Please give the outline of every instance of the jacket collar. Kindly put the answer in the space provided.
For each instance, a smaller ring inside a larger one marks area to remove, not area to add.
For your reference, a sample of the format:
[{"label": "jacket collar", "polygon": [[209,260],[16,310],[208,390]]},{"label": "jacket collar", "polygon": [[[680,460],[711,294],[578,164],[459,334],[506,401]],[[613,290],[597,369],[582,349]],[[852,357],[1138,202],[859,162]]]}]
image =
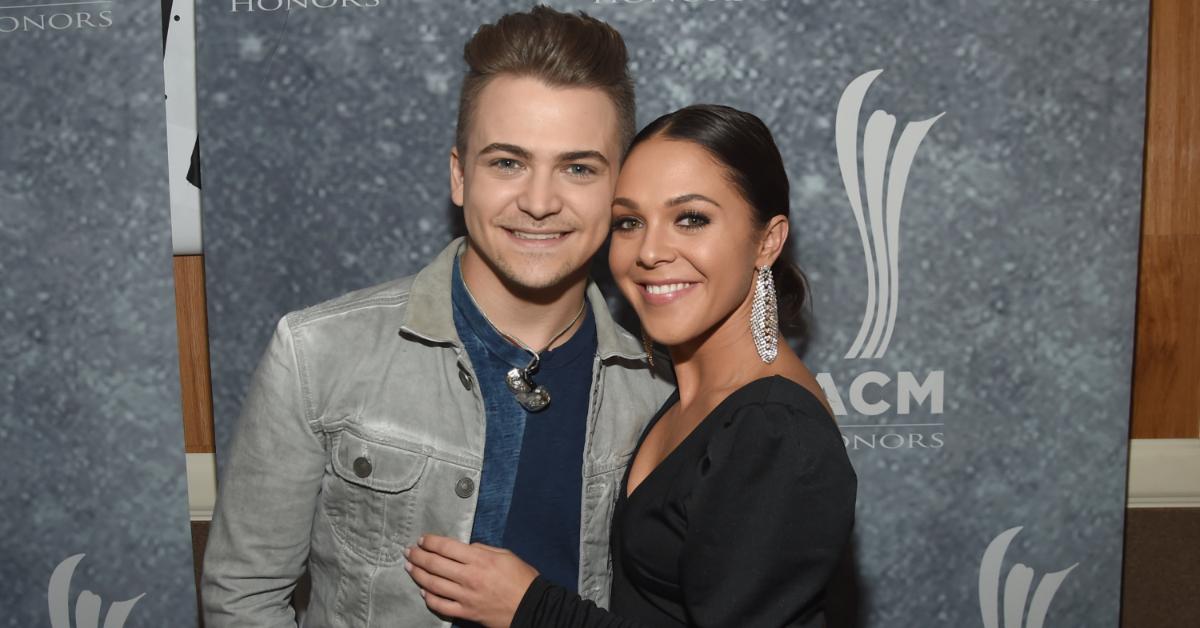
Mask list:
[{"label": "jacket collar", "polygon": [[[428,265],[416,275],[410,288],[408,304],[400,329],[402,333],[411,334],[431,342],[447,343],[461,349],[462,343],[455,329],[451,291],[454,260],[466,247],[466,239],[461,237],[454,240]],[[597,337],[597,355],[603,360],[618,358],[633,360],[645,360],[647,356],[640,342],[617,324],[610,314],[605,298],[595,283],[589,280],[586,293],[595,321]]]}]

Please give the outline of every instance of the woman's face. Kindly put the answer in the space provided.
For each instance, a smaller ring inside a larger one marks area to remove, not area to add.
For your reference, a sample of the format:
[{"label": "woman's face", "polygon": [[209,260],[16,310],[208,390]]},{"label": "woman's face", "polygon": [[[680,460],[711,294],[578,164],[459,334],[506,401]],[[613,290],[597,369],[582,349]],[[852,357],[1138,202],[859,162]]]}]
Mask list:
[{"label": "woman's face", "polygon": [[755,221],[753,210],[727,178],[727,170],[699,145],[683,140],[668,139],[658,136],[639,144],[628,157],[618,179],[613,206],[613,228],[609,260],[614,279],[636,311],[646,332],[656,341],[674,347],[703,337],[741,308],[748,318],[750,294],[756,265],[774,262],[760,254],[763,233]]}]

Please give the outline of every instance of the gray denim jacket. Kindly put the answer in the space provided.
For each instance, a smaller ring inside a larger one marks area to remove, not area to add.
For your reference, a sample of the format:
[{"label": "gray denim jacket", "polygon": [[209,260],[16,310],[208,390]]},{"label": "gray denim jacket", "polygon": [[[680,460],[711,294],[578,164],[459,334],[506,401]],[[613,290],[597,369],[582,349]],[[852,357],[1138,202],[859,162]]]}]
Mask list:
[{"label": "gray denim jacket", "polygon": [[[289,599],[307,564],[313,585],[303,625],[315,627],[430,627],[450,625],[429,612],[403,567],[403,549],[427,531],[468,541],[473,522],[484,447],[485,416],[478,385],[453,323],[450,286],[453,259],[463,244],[458,239],[417,275],[366,289],[283,317],[255,373],[226,461],[204,560],[202,598],[206,628],[296,626]],[[610,589],[609,528],[618,486],[642,428],[674,387],[662,373],[650,374],[640,342],[615,324],[597,287],[589,285],[587,295],[595,315],[598,339],[584,453],[579,592],[606,605]]]}]

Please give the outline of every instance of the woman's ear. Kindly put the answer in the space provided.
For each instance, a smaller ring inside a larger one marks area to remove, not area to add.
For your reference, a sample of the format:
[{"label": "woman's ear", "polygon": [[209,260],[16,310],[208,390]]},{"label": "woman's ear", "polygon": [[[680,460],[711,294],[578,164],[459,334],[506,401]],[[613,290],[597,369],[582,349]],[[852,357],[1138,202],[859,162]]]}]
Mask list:
[{"label": "woman's ear", "polygon": [[789,223],[786,215],[776,215],[771,217],[764,231],[760,242],[758,255],[756,259],[756,267],[766,266],[771,267],[782,253],[789,231]]}]

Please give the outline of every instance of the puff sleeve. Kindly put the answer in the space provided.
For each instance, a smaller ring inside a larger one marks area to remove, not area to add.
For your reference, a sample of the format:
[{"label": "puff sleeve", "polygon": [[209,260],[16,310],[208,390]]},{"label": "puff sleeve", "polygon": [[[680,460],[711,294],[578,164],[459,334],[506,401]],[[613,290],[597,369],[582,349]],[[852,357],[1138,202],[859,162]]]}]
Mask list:
[{"label": "puff sleeve", "polygon": [[[854,519],[857,480],[836,426],[828,415],[781,403],[755,403],[742,406],[723,421],[710,440],[698,468],[696,485],[685,501],[688,525],[679,567],[683,604],[690,625],[700,628],[791,627],[815,628],[822,625],[825,588],[848,543]],[[640,624],[618,617],[575,594],[539,579],[529,588],[513,623],[513,627],[558,628],[632,628]]]},{"label": "puff sleeve", "polygon": [[787,404],[767,403],[746,405],[730,417],[712,439],[699,470],[702,476],[687,503],[689,527],[680,563],[683,602],[691,624],[700,628],[743,626],[806,626],[822,618],[825,588],[849,540],[853,522],[857,481],[835,424],[827,415],[815,415]]}]

